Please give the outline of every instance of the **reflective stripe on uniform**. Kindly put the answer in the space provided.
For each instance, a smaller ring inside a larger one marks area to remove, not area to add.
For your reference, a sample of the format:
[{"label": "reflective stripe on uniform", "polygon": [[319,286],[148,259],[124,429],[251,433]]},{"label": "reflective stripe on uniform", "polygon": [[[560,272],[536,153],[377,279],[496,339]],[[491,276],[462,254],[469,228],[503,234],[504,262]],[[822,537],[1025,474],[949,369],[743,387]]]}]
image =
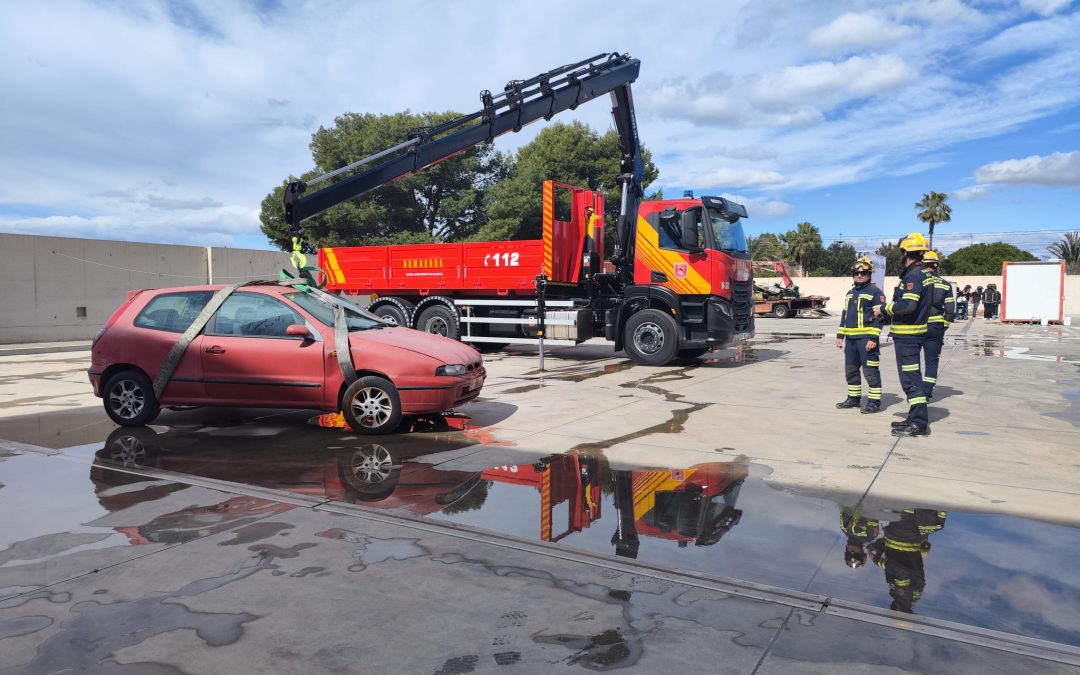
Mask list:
[{"label": "reflective stripe on uniform", "polygon": [[908,399],[908,403],[911,405],[927,404],[927,398],[924,396],[918,396],[914,397]]},{"label": "reflective stripe on uniform", "polygon": [[870,387],[868,393],[868,398],[871,400],[880,400],[882,395],[882,390],[879,388]]},{"label": "reflective stripe on uniform", "polygon": [[879,336],[881,331],[880,327],[860,327],[856,328],[840,327],[837,333],[838,335],[855,337],[860,336]]},{"label": "reflective stripe on uniform", "polygon": [[924,376],[923,379],[924,382],[928,382],[936,384],[937,380],[936,378],[928,377]]},{"label": "reflective stripe on uniform", "polygon": [[917,362],[916,364],[905,364],[901,366],[902,371],[909,372],[914,371],[918,371],[920,366]]},{"label": "reflective stripe on uniform", "polygon": [[881,363],[877,360],[867,360],[866,365],[869,367],[879,367]]},{"label": "reflective stripe on uniform", "polygon": [[917,543],[903,542],[890,539],[886,539],[885,543],[886,547],[894,550],[908,552],[916,552],[921,550],[921,544]]},{"label": "reflective stripe on uniform", "polygon": [[904,293],[902,297],[903,299],[912,301],[917,302],[920,300],[920,295],[915,293]]},{"label": "reflective stripe on uniform", "polygon": [[893,324],[891,327],[892,334],[897,335],[921,335],[926,333],[927,328],[927,324],[913,324],[909,325],[903,324]]}]

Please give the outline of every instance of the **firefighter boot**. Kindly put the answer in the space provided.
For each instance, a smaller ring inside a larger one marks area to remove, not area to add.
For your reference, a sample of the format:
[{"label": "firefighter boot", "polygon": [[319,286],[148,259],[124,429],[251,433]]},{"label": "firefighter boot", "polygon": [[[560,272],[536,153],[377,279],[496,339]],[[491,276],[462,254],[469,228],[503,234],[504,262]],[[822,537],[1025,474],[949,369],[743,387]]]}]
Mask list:
[{"label": "firefighter boot", "polygon": [[866,405],[859,411],[863,414],[871,414],[881,412],[881,404],[879,400],[869,400]]},{"label": "firefighter boot", "polygon": [[900,428],[894,428],[892,431],[892,435],[901,437],[918,436],[928,436],[931,434],[929,425],[923,425],[911,422]]},{"label": "firefighter boot", "polygon": [[898,429],[906,427],[910,423],[906,418],[898,421],[891,422],[891,429]]},{"label": "firefighter boot", "polygon": [[858,408],[860,405],[861,400],[857,398],[848,397],[843,401],[836,403],[835,407],[839,409]]}]

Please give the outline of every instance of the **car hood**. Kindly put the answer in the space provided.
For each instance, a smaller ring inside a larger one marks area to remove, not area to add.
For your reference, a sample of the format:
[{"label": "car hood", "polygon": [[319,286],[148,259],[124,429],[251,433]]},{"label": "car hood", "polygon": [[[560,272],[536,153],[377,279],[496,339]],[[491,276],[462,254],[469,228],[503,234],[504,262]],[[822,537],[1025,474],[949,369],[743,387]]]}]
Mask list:
[{"label": "car hood", "polygon": [[478,352],[471,347],[455,340],[403,327],[392,327],[354,332],[350,334],[350,343],[356,348],[362,349],[365,344],[380,344],[410,351],[433,358],[445,364],[470,364],[481,360]]}]

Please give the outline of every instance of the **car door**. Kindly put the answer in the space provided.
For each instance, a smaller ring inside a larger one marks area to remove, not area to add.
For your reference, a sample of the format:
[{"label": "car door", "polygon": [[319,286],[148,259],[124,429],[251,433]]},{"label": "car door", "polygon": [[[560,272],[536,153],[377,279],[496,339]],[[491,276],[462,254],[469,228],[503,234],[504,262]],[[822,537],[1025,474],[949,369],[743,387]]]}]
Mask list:
[{"label": "car door", "polygon": [[[324,344],[322,335],[293,309],[279,299],[265,293],[240,291],[229,296],[208,323],[200,344],[203,376],[208,399],[217,404],[269,407],[295,406],[302,407],[320,407],[324,398]],[[312,339],[286,335],[286,327],[296,324],[308,326]]]}]

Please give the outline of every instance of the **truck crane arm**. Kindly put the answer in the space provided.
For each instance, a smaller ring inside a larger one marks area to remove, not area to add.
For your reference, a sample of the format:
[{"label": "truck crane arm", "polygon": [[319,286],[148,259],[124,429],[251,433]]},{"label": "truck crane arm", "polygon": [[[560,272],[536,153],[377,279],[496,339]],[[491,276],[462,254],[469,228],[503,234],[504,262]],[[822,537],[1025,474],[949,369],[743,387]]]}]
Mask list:
[{"label": "truck crane arm", "polygon": [[[540,119],[546,119],[607,93],[611,94],[614,122],[620,137],[621,163],[618,181],[622,186],[622,199],[614,257],[617,265],[632,268],[632,256],[626,255],[633,242],[633,233],[642,192],[643,167],[630,86],[639,74],[640,61],[625,54],[612,53],[600,55],[546,72],[527,80],[513,80],[506,85],[502,93],[493,95],[487,90],[481,92],[482,110],[411,134],[406,141],[354,163],[308,181],[293,181],[284,189],[285,220],[294,238],[302,239],[302,221],[350,199],[360,196],[380,186],[443,161],[459,153]],[[373,162],[378,163],[317,191],[306,193],[309,188]]]}]

